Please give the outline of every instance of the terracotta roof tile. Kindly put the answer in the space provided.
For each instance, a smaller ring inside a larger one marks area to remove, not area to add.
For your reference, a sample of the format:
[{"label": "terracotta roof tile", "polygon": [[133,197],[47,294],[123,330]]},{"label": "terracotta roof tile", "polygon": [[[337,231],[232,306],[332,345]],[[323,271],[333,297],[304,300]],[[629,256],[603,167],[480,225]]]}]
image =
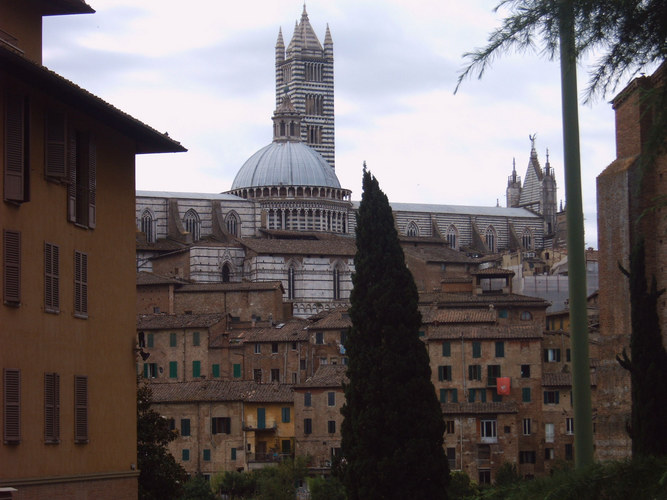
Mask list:
[{"label": "terracotta roof tile", "polygon": [[[543,373],[542,378],[542,386],[549,387],[572,387],[572,373],[552,372],[554,373]],[[594,386],[596,385],[596,379],[595,374],[591,374],[591,385]]]},{"label": "terracotta roof tile", "polygon": [[296,385],[295,388],[314,388],[337,387],[342,387],[343,383],[346,383],[348,380],[346,376],[347,366],[343,365],[320,365],[320,366],[314,375],[306,380],[303,384]]},{"label": "terracotta roof tile", "polygon": [[438,247],[432,246],[413,247],[405,246],[403,249],[404,253],[408,256],[427,262],[448,263],[470,263],[475,261],[464,253],[450,248],[443,245]]},{"label": "terracotta roof tile", "polygon": [[483,309],[479,308],[473,309],[440,309],[431,307],[429,308],[421,308],[422,316],[422,323],[426,324],[433,323],[495,323],[497,314],[495,309]]},{"label": "terracotta roof tile", "polygon": [[343,307],[328,311],[317,320],[312,323],[307,327],[309,330],[340,329],[346,329],[352,326],[347,307]]},{"label": "terracotta roof tile", "polygon": [[257,403],[268,403],[272,402],[281,403],[293,402],[293,389],[291,385],[281,384],[259,384],[253,381],[202,380],[198,381],[171,383],[153,382],[149,384],[153,394],[152,401],[156,403],[179,402],[226,401],[243,401]]},{"label": "terracotta roof tile", "polygon": [[464,325],[454,327],[450,325],[434,326],[429,328],[428,333],[428,338],[435,340],[476,339],[499,339],[516,340],[541,339],[543,334],[541,325],[532,324],[532,325]]},{"label": "terracotta roof tile", "polygon": [[470,293],[446,292],[422,292],[419,296],[419,304],[437,304],[444,307],[460,307],[464,305],[476,306],[491,305],[498,307],[505,305],[512,306],[521,305],[525,305],[534,307],[541,306],[547,307],[550,303],[541,298],[515,294],[481,294],[477,295]]},{"label": "terracotta roof tile", "polygon": [[293,318],[284,323],[281,323],[271,327],[257,328],[252,328],[241,331],[235,338],[246,343],[281,342],[308,341],[309,337],[309,332],[305,329],[309,323],[307,319]]},{"label": "terracotta roof tile", "polygon": [[174,315],[160,314],[145,314],[137,316],[137,329],[154,330],[177,328],[208,328],[218,323],[224,319],[225,314],[178,314]]}]

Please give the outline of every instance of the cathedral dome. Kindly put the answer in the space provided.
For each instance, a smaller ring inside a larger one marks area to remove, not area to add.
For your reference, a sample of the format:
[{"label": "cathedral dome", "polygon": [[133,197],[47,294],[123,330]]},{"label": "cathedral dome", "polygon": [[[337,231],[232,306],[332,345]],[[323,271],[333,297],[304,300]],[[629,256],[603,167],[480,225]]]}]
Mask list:
[{"label": "cathedral dome", "polygon": [[334,170],[320,154],[312,148],[302,142],[284,141],[276,141],[261,149],[251,156],[240,169],[233,182],[231,190],[271,186],[302,186],[325,187],[340,189],[340,185]]}]

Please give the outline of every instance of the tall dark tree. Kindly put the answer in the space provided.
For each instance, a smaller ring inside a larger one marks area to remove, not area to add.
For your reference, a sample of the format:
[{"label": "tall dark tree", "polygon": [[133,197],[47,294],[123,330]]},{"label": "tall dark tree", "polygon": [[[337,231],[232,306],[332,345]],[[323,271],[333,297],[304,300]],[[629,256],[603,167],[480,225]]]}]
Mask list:
[{"label": "tall dark tree", "polygon": [[177,438],[177,433],[171,430],[168,421],[150,407],[152,392],[149,386],[141,384],[138,388],[137,395],[137,442],[138,467],[140,471],[139,482],[139,499],[144,500],[167,500],[179,498],[183,491],[183,486],[188,478],[187,473],[168,451],[167,444]]},{"label": "tall dark tree", "polygon": [[632,441],[633,456],[667,456],[667,433],[664,428],[667,411],[667,353],[663,345],[658,313],[658,299],[665,290],[657,290],[656,281],[653,277],[650,289],[646,278],[644,240],[640,238],[632,252],[630,260],[630,271],[621,270],[628,276],[630,284],[631,314],[632,333],[630,343],[630,359],[625,350],[618,359],[622,366],[631,372],[632,409],[629,430]]},{"label": "tall dark tree", "polygon": [[355,269],[350,314],[353,325],[345,344],[349,361],[347,373],[349,381],[345,386],[346,403],[341,410],[344,418],[341,430],[344,461],[342,473],[349,500],[364,500],[405,498],[444,499],[449,478],[448,463],[443,450],[444,421],[431,379],[429,359],[425,345],[419,338],[421,316],[418,310],[418,294],[412,275],[407,269],[387,197],[381,190],[377,180],[364,166],[362,199],[357,217]]}]

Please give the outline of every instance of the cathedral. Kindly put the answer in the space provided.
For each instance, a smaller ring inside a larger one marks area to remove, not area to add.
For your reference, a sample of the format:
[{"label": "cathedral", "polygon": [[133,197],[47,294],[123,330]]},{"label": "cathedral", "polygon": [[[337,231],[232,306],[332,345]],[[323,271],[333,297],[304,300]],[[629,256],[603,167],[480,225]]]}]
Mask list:
[{"label": "cathedral", "polygon": [[[279,281],[283,284],[285,301],[291,305],[294,316],[304,317],[348,303],[354,269],[356,211],[359,202],[353,201],[351,191],[341,186],[335,171],[333,39],[328,26],[322,44],[312,28],[305,7],[287,48],[280,29],[275,48],[276,108],[273,115],[273,141],[250,156],[240,168],[229,190],[221,194],[137,191],[136,196],[137,240],[137,270],[184,278],[198,283]],[[466,206],[414,203],[392,203],[396,228],[404,246],[441,265],[444,272],[449,262],[466,262],[476,268],[485,256],[511,251],[532,251],[550,247],[553,243],[556,221],[556,181],[547,156],[544,170],[540,165],[535,147],[535,137],[531,135],[531,149],[523,184],[514,164],[506,189],[507,206]]]}]

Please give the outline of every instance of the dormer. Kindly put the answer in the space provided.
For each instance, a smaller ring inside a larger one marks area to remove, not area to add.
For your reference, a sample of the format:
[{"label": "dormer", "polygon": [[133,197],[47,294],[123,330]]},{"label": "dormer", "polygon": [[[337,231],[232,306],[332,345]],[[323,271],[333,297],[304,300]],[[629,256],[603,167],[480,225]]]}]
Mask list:
[{"label": "dormer", "polygon": [[93,9],[82,0],[24,0],[20,1],[12,1],[0,2],[0,48],[12,50],[37,63],[42,65],[42,18],[45,16],[94,13]]}]

